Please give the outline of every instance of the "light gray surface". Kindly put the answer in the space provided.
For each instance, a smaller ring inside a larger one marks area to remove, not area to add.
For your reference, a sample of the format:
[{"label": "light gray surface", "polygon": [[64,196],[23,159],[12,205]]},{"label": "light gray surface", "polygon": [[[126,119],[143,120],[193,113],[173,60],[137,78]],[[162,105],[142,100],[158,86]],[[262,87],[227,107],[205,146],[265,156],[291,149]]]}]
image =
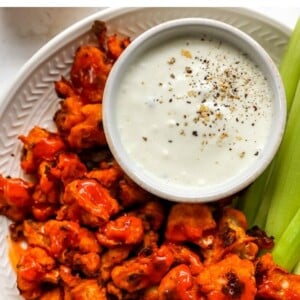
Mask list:
[{"label": "light gray surface", "polygon": [[100,8],[0,8],[0,59],[1,63],[0,74],[0,102],[3,98],[5,92],[13,82],[16,75],[23,64],[41,47],[59,32],[81,19],[100,10]]}]

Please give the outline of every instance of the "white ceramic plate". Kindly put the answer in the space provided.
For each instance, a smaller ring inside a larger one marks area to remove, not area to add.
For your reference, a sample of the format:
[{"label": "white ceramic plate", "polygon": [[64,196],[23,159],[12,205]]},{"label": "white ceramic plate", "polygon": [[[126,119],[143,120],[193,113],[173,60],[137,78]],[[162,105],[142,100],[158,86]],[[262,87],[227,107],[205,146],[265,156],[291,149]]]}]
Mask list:
[{"label": "white ceramic plate", "polygon": [[[187,17],[202,17],[213,18],[233,25],[246,32],[259,42],[268,52],[277,65],[282,56],[290,34],[290,30],[281,24],[264,16],[245,9],[231,8],[202,8],[198,7],[188,8],[177,7],[179,8],[143,8],[109,9],[97,13],[77,23],[61,33],[48,43],[27,62],[20,72],[13,87],[5,98],[0,111],[0,174],[23,177],[19,164],[21,145],[17,138],[19,134],[27,134],[34,124],[38,124],[43,127],[53,129],[54,125],[52,121],[53,116],[58,107],[59,102],[55,93],[53,83],[63,75],[68,76],[74,53],[77,47],[82,44],[93,42],[94,37],[90,30],[94,20],[102,20],[106,22],[110,33],[115,32],[133,38],[152,26],[171,19]],[[6,218],[0,216],[0,300],[13,300],[20,299],[16,286],[15,275],[8,258],[7,236],[9,223]]]}]

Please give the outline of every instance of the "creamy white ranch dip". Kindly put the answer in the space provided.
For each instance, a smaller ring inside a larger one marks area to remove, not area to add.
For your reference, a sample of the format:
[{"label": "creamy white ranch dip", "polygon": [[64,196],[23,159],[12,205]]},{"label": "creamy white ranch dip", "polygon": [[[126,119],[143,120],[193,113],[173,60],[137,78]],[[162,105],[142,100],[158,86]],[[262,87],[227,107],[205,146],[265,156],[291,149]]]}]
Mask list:
[{"label": "creamy white ranch dip", "polygon": [[145,53],[137,59],[123,78],[118,89],[116,119],[122,142],[129,155],[154,179],[181,186],[196,187],[217,185],[238,176],[246,168],[259,157],[269,135],[273,111],[272,104],[272,97],[268,82],[259,68],[244,53],[227,43],[204,36],[200,38],[185,38],[168,41]]}]

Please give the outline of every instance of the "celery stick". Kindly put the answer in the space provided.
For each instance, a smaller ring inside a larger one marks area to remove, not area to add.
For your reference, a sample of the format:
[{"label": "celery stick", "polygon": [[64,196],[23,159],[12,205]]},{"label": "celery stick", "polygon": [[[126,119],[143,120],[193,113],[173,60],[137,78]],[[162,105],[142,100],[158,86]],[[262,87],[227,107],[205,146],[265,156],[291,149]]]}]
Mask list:
[{"label": "celery stick", "polygon": [[[265,201],[261,201],[258,206],[255,217],[252,223],[255,225],[259,226],[260,228],[264,228],[265,226],[266,219],[269,209],[271,201],[270,197],[263,200]],[[261,175],[266,177],[261,179],[260,180],[262,186],[260,190],[259,191],[262,198],[265,191],[267,185],[273,170],[276,160],[273,160],[273,161],[266,171],[263,173],[265,174]],[[255,190],[251,192],[255,193]]]},{"label": "celery stick", "polygon": [[300,230],[300,208],[284,231],[278,242],[276,243],[274,248],[272,252],[273,258],[276,263],[282,267],[290,271],[296,266],[300,259],[300,240],[299,236]]},{"label": "celery stick", "polygon": [[300,75],[300,18],[299,18],[294,29],[290,38],[284,55],[279,68],[280,72],[284,85],[286,93],[287,103],[287,109],[289,112],[293,100]]},{"label": "celery stick", "polygon": [[257,212],[260,205],[260,198],[262,197],[266,182],[270,172],[267,168],[262,175],[246,190],[244,195],[242,195],[237,205],[238,209],[242,210],[245,214],[247,220],[248,226],[248,227],[252,227],[254,225],[260,225],[256,223]]},{"label": "celery stick", "polygon": [[300,196],[300,124],[299,120],[300,112],[300,80],[299,82],[290,112],[284,136],[276,158],[276,162],[268,184],[263,195],[262,201],[270,201],[271,198],[270,208],[267,217],[265,229],[268,234],[275,237],[275,241],[279,240],[281,235],[293,217],[300,207],[299,194]]},{"label": "celery stick", "polygon": [[[245,191],[238,204],[238,208],[244,211],[248,221],[249,226],[257,225],[263,227],[265,223],[266,213],[268,211],[271,200],[270,198],[266,198],[262,201],[263,196],[267,182],[267,181],[271,174],[275,158],[272,163],[256,181]],[[280,71],[286,92],[287,102],[287,111],[289,112],[295,93],[300,73],[300,17],[293,31],[280,65]]]},{"label": "celery stick", "polygon": [[300,260],[299,260],[292,272],[297,275],[300,275]]}]

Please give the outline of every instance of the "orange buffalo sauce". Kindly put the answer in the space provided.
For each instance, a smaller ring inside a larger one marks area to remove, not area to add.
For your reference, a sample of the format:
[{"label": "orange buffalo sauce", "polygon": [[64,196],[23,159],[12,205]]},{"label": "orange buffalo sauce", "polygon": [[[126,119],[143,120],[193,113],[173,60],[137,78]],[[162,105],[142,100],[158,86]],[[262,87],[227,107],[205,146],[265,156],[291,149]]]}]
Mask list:
[{"label": "orange buffalo sauce", "polygon": [[8,235],[7,239],[8,243],[8,249],[9,259],[14,270],[17,271],[17,265],[20,259],[20,258],[25,251],[26,247],[26,244],[22,241],[13,241]]}]

